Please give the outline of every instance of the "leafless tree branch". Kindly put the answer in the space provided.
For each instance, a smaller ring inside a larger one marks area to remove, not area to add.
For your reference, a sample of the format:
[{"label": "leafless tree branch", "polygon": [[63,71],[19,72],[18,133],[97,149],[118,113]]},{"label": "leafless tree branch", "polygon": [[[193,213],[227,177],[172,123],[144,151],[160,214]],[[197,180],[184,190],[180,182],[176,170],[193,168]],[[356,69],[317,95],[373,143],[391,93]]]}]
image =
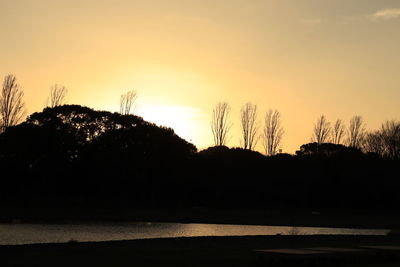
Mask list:
[{"label": "leafless tree branch", "polygon": [[400,122],[398,122],[393,120],[391,121],[386,121],[381,127],[381,131],[380,129],[382,139],[385,149],[385,153],[387,157],[394,159],[399,159],[400,157]]},{"label": "leafless tree branch", "polygon": [[365,127],[362,116],[355,116],[351,118],[350,122],[347,136],[348,136],[347,142],[348,146],[357,148],[361,148],[363,139],[365,138]]},{"label": "leafless tree branch", "polygon": [[18,123],[26,113],[25,107],[25,103],[23,101],[24,92],[19,88],[21,87],[17,84],[15,75],[7,75],[4,79],[3,85],[0,98],[0,132],[6,131],[5,129]]},{"label": "leafless tree branch", "polygon": [[345,138],[345,127],[342,121],[343,120],[337,119],[331,131],[331,139],[332,143],[337,144],[341,144],[343,139]]},{"label": "leafless tree branch", "polygon": [[311,141],[314,142],[321,144],[322,143],[328,142],[330,133],[331,133],[331,128],[330,123],[329,123],[324,115],[321,115],[316,124],[314,125],[313,136],[311,137]]},{"label": "leafless tree branch", "polygon": [[230,110],[230,107],[227,102],[220,102],[218,103],[217,103],[213,110],[213,114],[211,124],[211,128],[213,135],[214,140],[214,144],[217,146],[222,146],[226,145],[227,139],[227,135],[232,125],[228,118]]},{"label": "leafless tree branch", "polygon": [[281,143],[282,137],[284,133],[284,131],[281,125],[281,117],[280,113],[276,110],[275,111],[271,110],[270,110],[266,113],[265,120],[265,124],[263,134],[264,146],[266,154],[269,156],[275,155],[277,152]]},{"label": "leafless tree branch", "polygon": [[50,107],[54,107],[63,105],[65,103],[65,99],[68,91],[66,87],[55,84],[56,85],[51,86],[50,89],[50,95],[48,100],[48,104]]},{"label": "leafless tree branch", "polygon": [[379,131],[376,131],[372,132],[366,133],[363,143],[363,151],[366,152],[371,152],[376,153],[382,157],[385,153],[385,147],[381,132]]},{"label": "leafless tree branch", "polygon": [[120,100],[120,113],[124,115],[129,115],[133,111],[134,105],[137,99],[137,93],[135,90],[131,90],[126,93],[121,95]]},{"label": "leafless tree branch", "polygon": [[241,121],[241,125],[243,141],[243,148],[246,149],[253,150],[256,145],[258,141],[258,137],[257,134],[259,127],[258,123],[257,122],[257,106],[252,104],[249,102],[244,105],[241,109],[240,113]]}]

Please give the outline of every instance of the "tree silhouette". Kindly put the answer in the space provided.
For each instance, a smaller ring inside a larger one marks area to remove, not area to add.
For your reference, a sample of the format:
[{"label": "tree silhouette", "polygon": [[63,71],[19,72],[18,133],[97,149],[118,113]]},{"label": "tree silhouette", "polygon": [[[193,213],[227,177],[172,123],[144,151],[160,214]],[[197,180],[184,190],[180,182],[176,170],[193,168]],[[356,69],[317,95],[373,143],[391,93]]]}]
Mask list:
[{"label": "tree silhouette", "polygon": [[381,156],[385,156],[385,145],[382,136],[381,132],[379,130],[372,132],[366,133],[363,144],[363,151],[371,153],[375,153]]},{"label": "tree silhouette", "polygon": [[302,157],[313,157],[316,159],[328,158],[332,158],[345,159],[343,158],[352,159],[362,157],[363,153],[359,149],[351,147],[347,147],[343,145],[339,144],[327,143],[319,143],[313,142],[315,143],[310,143],[302,145],[298,151],[296,151],[296,155]]},{"label": "tree silhouette", "polygon": [[265,118],[265,122],[263,134],[264,146],[266,154],[269,156],[275,155],[281,143],[282,137],[284,133],[284,131],[281,125],[281,117],[280,113],[276,110],[274,112],[271,108],[266,114]]},{"label": "tree silhouette", "polygon": [[23,101],[23,96],[24,94],[19,85],[17,84],[15,75],[9,75],[5,76],[1,93],[0,100],[0,132],[6,131],[4,130],[9,127],[17,124],[22,118],[25,114],[25,105]]},{"label": "tree silhouette", "polygon": [[[46,108],[41,112],[34,113],[28,117],[27,121],[23,123],[24,127],[11,127],[9,132],[14,129],[14,134],[6,135],[4,143],[9,144],[13,140],[18,144],[18,138],[24,134],[30,133],[38,140],[44,140],[49,139],[49,145],[44,146],[50,151],[56,150],[58,154],[72,162],[77,161],[90,162],[94,165],[101,163],[105,165],[110,161],[109,170],[114,170],[111,166],[134,166],[138,167],[142,164],[156,168],[160,164],[166,164],[184,160],[197,151],[196,147],[176,135],[172,129],[164,127],[159,127],[154,124],[145,121],[140,117],[132,115],[125,115],[103,111],[97,111],[90,108],[77,105],[65,105],[52,108]],[[34,138],[26,138],[26,147],[35,147]],[[42,151],[36,148],[32,151],[33,157],[38,157],[37,162],[44,156],[37,153]],[[21,151],[20,156],[26,157]]]},{"label": "tree silhouette", "polygon": [[337,119],[331,131],[331,140],[333,144],[341,144],[342,140],[345,136],[345,127],[342,121],[343,120]]},{"label": "tree silhouette", "polygon": [[123,115],[127,115],[131,114],[132,109],[134,104],[137,99],[137,93],[135,90],[131,90],[126,93],[121,95],[120,100],[120,113]]},{"label": "tree silhouette", "polygon": [[75,138],[77,144],[83,144],[92,141],[108,131],[115,129],[137,127],[143,125],[145,121],[140,117],[131,115],[129,116],[121,116],[121,114],[104,111],[96,111],[87,107],[76,105],[64,105],[51,108],[46,108],[41,112],[34,113],[27,118],[27,123],[33,124],[39,126],[44,126],[65,129],[69,134]]},{"label": "tree silhouette", "polygon": [[321,115],[317,122],[314,126],[313,132],[313,136],[311,137],[311,141],[314,142],[319,143],[317,144],[325,143],[328,141],[330,133],[331,133],[331,127],[329,122],[327,121],[325,116],[323,115]]},{"label": "tree silhouette", "polygon": [[355,116],[351,118],[348,130],[348,138],[347,142],[350,147],[361,148],[362,142],[365,136],[365,127],[362,116]]},{"label": "tree silhouette", "polygon": [[232,125],[228,118],[230,110],[230,107],[227,102],[220,102],[218,103],[217,103],[213,110],[213,114],[211,124],[211,128],[213,135],[214,140],[214,144],[217,146],[223,146],[226,144],[227,140],[227,135]]},{"label": "tree silhouette", "polygon": [[66,87],[65,86],[61,86],[57,84],[56,84],[50,87],[50,93],[49,97],[48,102],[49,107],[54,107],[63,105],[65,103],[65,99],[68,91]]},{"label": "tree silhouette", "polygon": [[384,145],[385,151],[386,156],[393,159],[399,159],[400,157],[400,122],[398,122],[393,120],[391,121],[386,121],[386,122],[382,124],[380,131],[381,138]]},{"label": "tree silhouette", "polygon": [[259,127],[257,123],[257,106],[252,104],[249,102],[244,105],[241,109],[240,113],[243,142],[243,148],[253,150],[256,145],[258,140],[257,135],[258,129]]}]

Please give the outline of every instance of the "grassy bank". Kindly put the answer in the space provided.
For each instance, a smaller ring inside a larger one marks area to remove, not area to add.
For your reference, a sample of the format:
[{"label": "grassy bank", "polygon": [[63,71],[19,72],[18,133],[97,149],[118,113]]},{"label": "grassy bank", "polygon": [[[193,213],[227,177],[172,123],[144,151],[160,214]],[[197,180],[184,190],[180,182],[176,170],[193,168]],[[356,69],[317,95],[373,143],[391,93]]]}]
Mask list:
[{"label": "grassy bank", "polygon": [[64,244],[48,244],[13,246],[0,246],[0,252],[1,266],[290,266],[294,265],[307,266],[311,263],[317,266],[399,266],[400,260],[398,253],[392,252],[385,253],[373,251],[361,254],[356,253],[338,256],[333,254],[328,257],[316,257],[306,259],[293,256],[278,260],[276,256],[269,256],[264,253],[257,252],[258,249],[279,248],[336,247],[344,247],[351,248],[369,245],[400,245],[399,238],[394,237],[316,236],[260,236],[256,237],[210,237],[188,238],[158,239],[86,243],[71,242]]}]

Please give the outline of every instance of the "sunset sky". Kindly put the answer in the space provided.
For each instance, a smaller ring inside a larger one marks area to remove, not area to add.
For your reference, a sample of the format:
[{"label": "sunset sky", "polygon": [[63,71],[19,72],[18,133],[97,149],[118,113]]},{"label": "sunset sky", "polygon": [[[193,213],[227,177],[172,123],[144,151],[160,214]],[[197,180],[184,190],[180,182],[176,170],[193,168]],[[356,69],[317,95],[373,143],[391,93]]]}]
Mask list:
[{"label": "sunset sky", "polygon": [[[313,124],[322,113],[331,121],[341,118],[347,123],[353,115],[363,115],[368,129],[376,129],[385,119],[400,119],[400,0],[394,0],[172,0],[64,0],[0,0],[0,77],[14,73],[24,91],[28,114],[43,110],[51,84],[57,83],[68,87],[67,103],[84,105],[103,110],[118,111],[120,94],[135,88],[138,93],[136,113],[151,121],[174,128],[177,133],[201,149],[212,145],[210,122],[213,106],[219,101],[227,101],[232,108],[230,118],[233,123],[229,146],[240,145],[239,114],[241,106],[250,101],[258,105],[260,124],[267,109],[278,109],[282,115],[282,122],[285,132],[282,145],[283,151],[293,153],[301,145],[310,141]],[[257,148],[262,152],[262,142]]]}]

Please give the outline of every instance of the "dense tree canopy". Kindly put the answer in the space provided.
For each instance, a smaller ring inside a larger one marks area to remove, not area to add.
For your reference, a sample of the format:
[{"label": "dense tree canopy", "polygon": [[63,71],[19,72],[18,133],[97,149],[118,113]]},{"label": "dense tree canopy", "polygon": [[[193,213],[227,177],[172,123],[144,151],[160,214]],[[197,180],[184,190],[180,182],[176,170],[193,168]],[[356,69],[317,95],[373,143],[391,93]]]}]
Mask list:
[{"label": "dense tree canopy", "polygon": [[[144,150],[157,146],[163,148],[170,146],[170,150],[178,151],[190,154],[196,152],[196,148],[193,145],[178,137],[171,128],[159,127],[154,124],[145,121],[140,117],[132,115],[122,115],[118,113],[113,113],[105,111],[96,111],[87,107],[76,105],[65,105],[52,108],[45,108],[42,112],[31,114],[25,123],[28,126],[37,126],[46,129],[50,129],[69,136],[74,139],[76,145],[81,146],[95,145],[100,147],[102,142],[106,142],[106,146],[116,146],[109,149],[136,149],[140,147]],[[111,135],[115,138],[114,142],[107,142],[107,137]],[[121,134],[125,135],[124,143],[119,142],[121,139]],[[135,138],[135,142],[126,143],[133,140]],[[151,153],[149,150],[145,153]]]},{"label": "dense tree canopy", "polygon": [[329,158],[341,158],[339,157],[348,158],[358,158],[363,156],[363,153],[359,149],[352,147],[348,147],[343,145],[330,143],[321,143],[313,142],[315,143],[310,143],[302,145],[299,151],[295,151],[298,156],[304,157]]},{"label": "dense tree canopy", "polygon": [[[137,181],[145,176],[158,175],[166,178],[169,169],[185,164],[196,153],[196,147],[176,135],[172,129],[163,127],[144,121],[141,117],[95,110],[77,105],[65,105],[52,108],[46,108],[41,112],[30,115],[24,123],[7,129],[0,137],[0,166],[4,172],[10,174],[2,179],[7,185],[0,189],[27,195],[26,189],[32,194],[45,195],[37,193],[42,191],[59,196],[73,192],[81,191],[88,195],[94,192],[99,193],[114,189],[115,196],[122,187],[137,188]],[[24,192],[15,192],[20,186],[21,181],[25,181]]]},{"label": "dense tree canopy", "polygon": [[282,154],[267,156],[247,149],[216,146],[205,149],[197,153],[196,147],[176,135],[173,130],[150,123],[137,116],[94,110],[90,108],[76,105],[65,105],[45,109],[29,116],[25,122],[8,128],[0,137],[0,168],[4,175],[0,176],[0,207],[6,203],[20,203],[24,208],[40,204],[46,206],[65,204],[68,208],[76,204],[100,207],[106,205],[117,207],[123,204],[129,208],[165,207],[195,207],[199,206],[232,208],[239,207],[266,208],[332,208],[336,209],[398,207],[400,197],[396,190],[400,183],[394,174],[398,168],[398,161],[369,153],[365,154],[359,148],[329,143],[311,143],[301,146],[296,155]]}]

